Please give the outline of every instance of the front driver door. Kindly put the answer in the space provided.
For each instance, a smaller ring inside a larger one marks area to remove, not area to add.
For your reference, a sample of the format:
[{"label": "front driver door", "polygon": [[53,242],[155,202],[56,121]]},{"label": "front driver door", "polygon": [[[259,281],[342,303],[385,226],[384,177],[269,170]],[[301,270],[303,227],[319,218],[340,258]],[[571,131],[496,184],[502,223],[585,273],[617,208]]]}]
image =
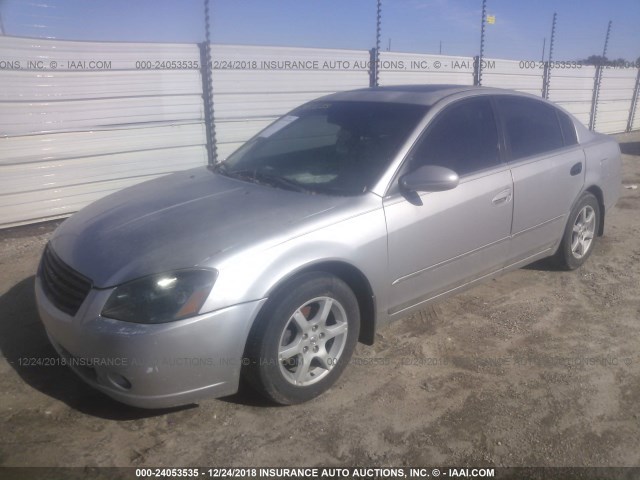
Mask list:
[{"label": "front driver door", "polygon": [[400,316],[409,309],[456,288],[501,269],[508,253],[512,217],[513,193],[511,173],[500,157],[499,138],[491,101],[486,95],[454,102],[436,116],[405,161],[403,174],[425,164],[446,166],[459,174],[461,183],[455,188],[444,192],[420,193],[412,196],[395,189],[383,200],[388,232],[388,247],[390,282],[389,314],[393,317]]}]

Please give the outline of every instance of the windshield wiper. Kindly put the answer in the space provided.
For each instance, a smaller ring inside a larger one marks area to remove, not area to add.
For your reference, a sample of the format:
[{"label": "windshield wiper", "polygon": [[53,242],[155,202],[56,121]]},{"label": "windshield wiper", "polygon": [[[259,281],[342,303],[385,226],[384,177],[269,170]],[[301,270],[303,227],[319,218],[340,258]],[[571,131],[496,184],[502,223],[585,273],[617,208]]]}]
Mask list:
[{"label": "windshield wiper", "polygon": [[220,163],[217,163],[212,166],[208,166],[209,169],[215,172],[223,175],[227,175],[227,166],[222,162],[218,162]]},{"label": "windshield wiper", "polygon": [[266,173],[255,170],[247,170],[229,171],[225,168],[221,173],[234,178],[250,181],[254,183],[275,187],[279,187],[298,192],[310,193],[312,192],[296,182],[292,181],[280,176]]},{"label": "windshield wiper", "polygon": [[282,187],[295,191],[309,193],[313,193],[312,191],[304,187],[298,183],[281,176],[263,173],[257,173],[258,177],[262,180],[274,183]]}]

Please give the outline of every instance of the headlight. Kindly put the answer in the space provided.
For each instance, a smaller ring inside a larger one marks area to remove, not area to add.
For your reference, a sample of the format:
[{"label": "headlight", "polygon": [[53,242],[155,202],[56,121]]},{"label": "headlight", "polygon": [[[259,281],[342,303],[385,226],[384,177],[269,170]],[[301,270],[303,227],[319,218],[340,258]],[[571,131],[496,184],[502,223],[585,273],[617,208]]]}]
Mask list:
[{"label": "headlight", "polygon": [[206,300],[217,277],[217,272],[213,270],[181,270],[142,278],[121,285],[116,288],[108,299],[102,312],[102,316],[129,322],[151,324],[164,323],[186,318],[196,315]]}]

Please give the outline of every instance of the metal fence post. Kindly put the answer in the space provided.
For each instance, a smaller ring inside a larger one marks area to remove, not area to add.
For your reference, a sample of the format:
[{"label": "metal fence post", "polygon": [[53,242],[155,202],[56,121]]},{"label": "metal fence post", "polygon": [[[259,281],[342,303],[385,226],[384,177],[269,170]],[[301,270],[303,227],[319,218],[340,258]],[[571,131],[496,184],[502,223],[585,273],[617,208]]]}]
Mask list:
[{"label": "metal fence post", "polygon": [[478,86],[479,70],[480,57],[478,56],[474,56],[473,59],[473,82],[474,86]]},{"label": "metal fence post", "polygon": [[375,48],[371,50],[371,54],[370,55],[371,59],[370,80],[370,86],[375,87],[379,86],[379,70],[380,50],[381,28],[381,0],[377,0],[376,21],[376,44]]},{"label": "metal fence post", "polygon": [[204,112],[204,118],[208,164],[213,166],[217,160],[217,151],[215,139],[213,110],[212,91],[211,87],[212,79],[211,70],[207,58],[207,44],[205,42],[198,44],[200,48],[202,90],[203,94]]},{"label": "metal fence post", "polygon": [[[551,67],[555,35],[557,14],[558,13],[554,12],[552,22],[552,26],[550,42],[549,51],[549,57],[548,62],[544,62],[543,78],[543,98],[548,99],[549,97],[550,76],[551,72]],[[544,55],[542,60],[544,61]]]},{"label": "metal fence post", "polygon": [[210,27],[209,0],[204,0],[205,14],[205,42],[200,44],[201,72],[204,106],[204,118],[207,144],[208,164],[213,165],[218,162],[214,111],[213,94],[212,69]]},{"label": "metal fence post", "polygon": [[377,49],[373,48],[369,50],[370,59],[369,74],[369,86],[374,87],[378,86],[377,78],[378,76],[377,69],[376,50]]},{"label": "metal fence post", "polygon": [[486,0],[482,0],[482,13],[481,26],[480,49],[477,65],[477,76],[474,83],[475,85],[480,86],[482,85],[482,78],[483,64],[484,50],[485,30],[486,8]]},{"label": "metal fence post", "polygon": [[626,132],[630,132],[632,130],[638,99],[640,87],[640,68],[638,68],[634,90],[634,92],[632,96],[632,100],[630,108],[629,116],[627,124]]},{"label": "metal fence post", "polygon": [[609,20],[604,44],[601,64],[596,66],[596,74],[595,76],[591,110],[589,128],[590,130],[594,130],[596,125],[598,101],[599,97],[599,92],[601,85],[603,70],[606,66],[606,55],[611,31],[612,21]]},{"label": "metal fence post", "polygon": [[545,61],[543,64],[543,83],[542,96],[545,100],[549,98],[549,85],[550,65],[550,61]]},{"label": "metal fence post", "polygon": [[606,58],[606,55],[608,46],[608,42],[610,37],[612,22],[613,21],[609,20],[606,35],[605,40],[602,57],[603,57],[603,62]]},{"label": "metal fence post", "polygon": [[601,82],[602,72],[604,65],[597,65],[594,80],[594,85],[592,97],[592,101],[590,114],[589,127],[590,130],[594,130],[596,122],[597,114],[597,107]]}]

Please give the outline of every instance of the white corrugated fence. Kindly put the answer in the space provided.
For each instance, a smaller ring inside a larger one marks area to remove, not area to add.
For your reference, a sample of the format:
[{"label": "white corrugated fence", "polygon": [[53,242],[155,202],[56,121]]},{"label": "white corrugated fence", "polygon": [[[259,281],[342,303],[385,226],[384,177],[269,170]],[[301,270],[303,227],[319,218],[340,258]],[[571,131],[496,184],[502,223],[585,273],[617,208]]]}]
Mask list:
[{"label": "white corrugated fence", "polygon": [[284,47],[224,45],[212,45],[212,52],[215,119],[219,156],[224,159],[245,141],[280,116],[298,106],[315,98],[340,91],[369,87],[369,53],[365,51]]},{"label": "white corrugated fence", "polygon": [[[130,185],[171,172],[205,164],[207,160],[201,78],[199,69],[200,55],[197,45],[70,42],[6,37],[0,37],[0,57],[6,63],[0,73],[0,227],[66,216],[101,197]],[[192,61],[192,68],[154,71],[136,69],[136,61],[163,62],[175,60]]]},{"label": "white corrugated fence", "polygon": [[[189,44],[105,43],[45,40],[0,36],[0,228],[65,216],[114,191],[157,176],[208,163],[200,45]],[[231,45],[212,45],[213,70],[212,75],[214,114],[219,158],[223,158],[277,117],[303,103],[329,93],[370,86],[370,51]],[[473,57],[381,52],[378,76],[379,85],[438,83],[472,85],[474,81]],[[637,77],[637,69],[606,69],[602,71],[594,128],[608,134],[626,130]],[[549,98],[567,109],[588,126],[590,120],[596,68],[591,66],[551,70]],[[483,85],[514,89],[540,96],[543,91],[543,69],[531,62],[485,58],[482,78]],[[640,129],[640,98],[637,98],[632,128]]]}]

